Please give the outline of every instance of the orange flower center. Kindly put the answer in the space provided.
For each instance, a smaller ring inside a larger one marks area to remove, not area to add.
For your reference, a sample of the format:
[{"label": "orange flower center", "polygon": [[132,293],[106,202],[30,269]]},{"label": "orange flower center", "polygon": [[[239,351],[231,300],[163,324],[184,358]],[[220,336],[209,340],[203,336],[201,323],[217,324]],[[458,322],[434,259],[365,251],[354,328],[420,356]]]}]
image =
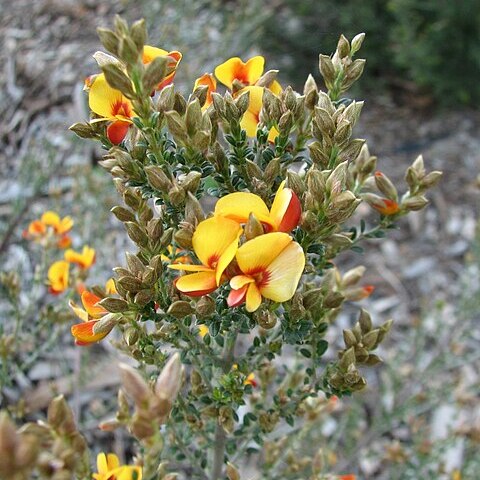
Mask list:
[{"label": "orange flower center", "polygon": [[132,115],[131,109],[129,104],[125,102],[120,101],[116,101],[112,106],[112,115],[115,116],[119,115],[130,118]]}]

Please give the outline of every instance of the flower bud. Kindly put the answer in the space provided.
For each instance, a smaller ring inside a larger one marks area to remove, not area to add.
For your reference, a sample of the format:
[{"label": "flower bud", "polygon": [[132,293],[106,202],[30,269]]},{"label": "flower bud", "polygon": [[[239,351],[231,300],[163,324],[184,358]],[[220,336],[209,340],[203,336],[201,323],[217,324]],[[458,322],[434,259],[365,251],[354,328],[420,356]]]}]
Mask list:
[{"label": "flower bud", "polygon": [[251,214],[250,212],[248,220],[245,226],[244,233],[247,240],[251,240],[256,237],[264,234],[264,229],[261,223],[255,216],[252,212]]},{"label": "flower bud", "polygon": [[226,472],[228,479],[229,480],[240,480],[240,478],[241,478],[238,470],[234,465],[229,462],[227,462]]},{"label": "flower bud", "polygon": [[[109,313],[101,318],[95,323],[93,327],[93,331],[94,335],[106,333],[107,334],[117,325],[122,318],[120,314],[116,313]],[[117,299],[123,302],[123,300]],[[113,300],[118,300],[116,299],[110,299]]]},{"label": "flower bud", "polygon": [[174,110],[164,112],[167,123],[167,126],[174,138],[180,142],[183,142],[188,138],[187,129],[184,121],[178,112]]},{"label": "flower bud", "polygon": [[140,408],[145,408],[148,404],[152,394],[151,390],[141,375],[132,367],[124,363],[120,363],[119,365],[121,376],[122,385],[124,390],[127,394],[135,403]]},{"label": "flower bud", "polygon": [[149,183],[153,188],[162,192],[166,192],[172,187],[172,183],[163,170],[160,166],[152,165],[144,167],[144,169]]},{"label": "flower bud", "polygon": [[358,34],[352,39],[351,44],[351,54],[352,56],[357,52],[359,51],[365,38],[365,33],[362,33]]},{"label": "flower bud", "polygon": [[174,185],[168,192],[168,196],[172,205],[177,206],[179,206],[184,202],[185,198],[185,190],[181,187],[178,185]]},{"label": "flower bud", "polygon": [[401,204],[404,209],[411,211],[417,211],[422,209],[428,204],[428,200],[423,196],[414,196],[403,200]]},{"label": "flower bud", "polygon": [[173,316],[176,318],[181,319],[194,313],[194,309],[191,304],[187,301],[178,300],[172,303],[168,309],[166,313]]},{"label": "flower bud", "polygon": [[174,403],[182,385],[184,369],[178,352],[176,352],[168,361],[162,370],[156,382],[154,391],[156,396],[161,399],[165,399],[169,401],[173,404]]},{"label": "flower bud", "polygon": [[175,232],[173,237],[178,246],[186,250],[191,250],[192,248],[192,242],[193,232],[189,229],[185,229],[181,228],[183,229],[178,230]]},{"label": "flower bud", "polygon": [[364,274],[366,269],[364,266],[358,266],[346,272],[342,279],[341,284],[343,288],[351,287],[352,286],[356,284],[360,281]]},{"label": "flower bud", "polygon": [[156,86],[160,84],[166,75],[167,69],[168,59],[164,56],[159,56],[154,58],[147,66],[143,77],[142,84],[145,93],[149,93],[154,91]]},{"label": "flower bud", "polygon": [[132,82],[120,67],[115,64],[107,64],[102,67],[102,69],[108,84],[114,89],[118,90],[128,98],[135,98],[135,93],[132,86]]},{"label": "flower bud", "polygon": [[203,295],[196,304],[195,308],[197,313],[199,317],[207,317],[215,312],[215,302],[213,298],[207,295]]},{"label": "flower bud", "polygon": [[379,190],[389,199],[396,201],[398,200],[398,195],[397,190],[391,181],[381,171],[377,171],[374,176],[376,185]]},{"label": "flower bud", "polygon": [[131,240],[139,246],[144,247],[148,245],[148,237],[145,232],[141,229],[137,223],[133,222],[125,222],[125,226],[127,233]]},{"label": "flower bud", "polygon": [[330,57],[326,55],[320,54],[319,57],[319,70],[321,74],[328,89],[331,89],[334,83],[336,75],[334,66]]}]

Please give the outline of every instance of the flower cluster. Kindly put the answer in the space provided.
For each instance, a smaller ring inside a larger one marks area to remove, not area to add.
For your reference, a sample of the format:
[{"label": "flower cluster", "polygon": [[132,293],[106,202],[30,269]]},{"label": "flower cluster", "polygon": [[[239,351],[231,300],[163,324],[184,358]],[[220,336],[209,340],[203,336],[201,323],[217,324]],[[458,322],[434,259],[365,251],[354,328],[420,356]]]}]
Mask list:
[{"label": "flower cluster", "polygon": [[[70,127],[78,136],[99,140],[107,152],[100,165],[111,174],[123,202],[111,209],[138,250],[126,255],[126,265],[115,268],[114,289],[84,290],[80,296],[84,309],[71,302],[71,306],[83,322],[71,328],[78,345],[100,341],[116,326],[123,336],[118,346],[140,363],[142,374],[123,366],[123,389],[116,418],[101,425],[106,430],[124,427],[140,441],[144,474],[162,471],[168,476],[183,470],[187,478],[219,478],[240,479],[239,469],[231,462],[245,451],[258,451],[266,444],[265,439],[282,424],[293,436],[309,423],[323,398],[349,395],[367,386],[361,368],[381,362],[378,349],[391,326],[390,319],[375,327],[367,311],[361,310],[358,322],[343,332],[344,349],[324,337],[346,301],[360,301],[371,295],[375,287],[360,283],[365,269],[360,266],[342,274],[333,262],[342,251],[357,250],[362,239],[383,237],[399,218],[426,205],[425,193],[440,179],[440,172],[426,172],[421,156],[406,171],[407,192],[401,194],[387,176],[377,170],[377,160],[369,151],[364,140],[352,136],[364,104],[344,96],[353,83],[360,78],[366,60],[354,58],[363,43],[363,33],[349,41],[342,35],[333,56],[320,55],[319,70],[327,89],[323,92],[310,74],[301,93],[279,86],[276,69],[264,72],[264,57],[230,58],[196,80],[193,91],[184,97],[173,83],[182,54],[147,46],[144,22],[128,24],[117,17],[114,30],[99,29],[100,38],[108,53],[97,52],[94,57],[103,72],[86,80],[91,120]],[[313,456],[300,461],[291,449],[277,448],[272,462],[267,454],[262,468],[268,478],[284,478],[281,458],[287,458],[296,477],[317,479],[329,477]],[[131,470],[103,456],[100,475],[117,475]],[[170,357],[154,388],[143,377],[163,364]],[[371,206],[370,217],[360,219],[355,214],[362,201]],[[159,464],[160,459],[176,460],[175,468]],[[87,256],[69,255],[80,267]],[[295,361],[285,362],[285,345]],[[218,91],[217,81],[226,88]]]}]

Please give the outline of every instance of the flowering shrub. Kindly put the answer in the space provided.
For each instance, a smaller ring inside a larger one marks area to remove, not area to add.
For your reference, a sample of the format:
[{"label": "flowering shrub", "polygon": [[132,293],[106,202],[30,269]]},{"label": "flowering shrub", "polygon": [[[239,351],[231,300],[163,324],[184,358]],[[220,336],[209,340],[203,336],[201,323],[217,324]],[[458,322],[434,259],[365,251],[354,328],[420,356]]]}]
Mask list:
[{"label": "flowering shrub", "polygon": [[[287,470],[278,468],[285,435],[300,435],[304,426],[312,423],[329,399],[351,394],[367,386],[361,368],[381,362],[375,351],[391,327],[391,320],[376,327],[367,311],[360,310],[358,323],[343,332],[345,348],[326,357],[329,345],[324,336],[346,301],[359,301],[372,293],[374,287],[362,284],[363,266],[341,274],[332,262],[341,252],[356,248],[363,238],[380,238],[402,216],[426,206],[425,192],[439,180],[440,172],[426,172],[421,156],[406,171],[407,191],[401,195],[386,175],[376,170],[376,163],[363,140],[351,136],[364,104],[345,97],[345,93],[362,74],[365,60],[355,58],[365,35],[357,35],[351,42],[341,36],[334,56],[320,55],[319,66],[327,91],[320,90],[312,76],[307,79],[302,95],[277,83],[275,70],[264,71],[264,58],[256,56],[246,61],[234,57],[218,66],[213,74],[201,75],[187,98],[175,90],[173,82],[182,54],[146,45],[145,26],[141,21],[130,26],[117,17],[114,30],[99,29],[100,38],[107,52],[94,54],[102,73],[91,75],[84,84],[93,118],[70,128],[81,137],[100,141],[107,152],[100,165],[111,174],[124,203],[111,209],[137,248],[135,253],[126,253],[126,265],[113,269],[117,277],[104,289],[81,289],[82,308],[72,301],[70,306],[82,322],[73,326],[71,332],[80,346],[102,341],[113,329],[122,335],[117,347],[137,361],[139,370],[123,364],[117,415],[99,426],[106,431],[124,427],[139,443],[135,464],[122,466],[114,455],[99,454],[97,478],[157,478],[240,479],[244,456],[259,453],[260,478],[355,478],[328,476],[318,458],[290,458]],[[50,407],[47,423],[27,425],[17,434],[40,446],[41,431],[47,445],[56,438],[58,459],[72,451],[88,452],[63,398],[57,398]],[[51,291],[60,292],[69,285],[69,266],[73,261],[80,275],[94,261],[94,253],[86,246],[81,253],[71,250],[50,269]],[[7,468],[0,460],[1,473],[38,468],[42,454],[23,460],[19,439],[2,449],[12,459]],[[51,462],[47,477],[73,472],[79,479],[87,475],[89,461],[80,455],[70,462]],[[366,201],[378,219],[373,227],[355,226],[355,210]],[[13,429],[10,421],[3,416],[0,435]],[[227,88],[218,91],[216,79]]]}]

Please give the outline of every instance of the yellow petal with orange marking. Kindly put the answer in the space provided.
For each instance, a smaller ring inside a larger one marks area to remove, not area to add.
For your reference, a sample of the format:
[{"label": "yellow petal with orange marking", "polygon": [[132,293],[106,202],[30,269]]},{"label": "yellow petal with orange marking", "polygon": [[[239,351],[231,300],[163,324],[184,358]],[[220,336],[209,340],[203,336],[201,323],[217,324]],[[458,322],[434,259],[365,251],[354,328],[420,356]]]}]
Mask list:
[{"label": "yellow petal with orange marking", "polygon": [[176,288],[186,295],[195,296],[201,296],[214,291],[217,287],[215,271],[213,270],[185,275],[178,278],[175,283]]},{"label": "yellow petal with orange marking", "polygon": [[133,110],[131,102],[118,90],[111,87],[107,82],[104,74],[100,74],[93,82],[89,91],[89,106],[92,111],[104,119],[113,120],[118,119],[126,121],[133,115]]},{"label": "yellow petal with orange marking", "polygon": [[97,342],[101,340],[107,336],[109,332],[105,332],[94,334],[93,329],[98,320],[92,320],[82,323],[73,325],[71,328],[71,334],[75,337],[77,345],[85,345]]},{"label": "yellow petal with orange marking", "polygon": [[85,322],[88,321],[89,317],[87,311],[78,306],[78,305],[71,300],[70,299],[69,304],[70,308],[72,309],[76,316]]},{"label": "yellow petal with orange marking", "polygon": [[262,298],[261,292],[255,283],[250,283],[248,286],[246,298],[246,308],[248,312],[253,312],[257,310],[261,304]]},{"label": "yellow petal with orange marking", "polygon": [[[266,268],[266,281],[259,286],[262,296],[276,302],[284,302],[292,298],[296,290],[305,266],[305,256],[302,248],[297,242],[290,242]],[[280,235],[280,233],[266,235]]]},{"label": "yellow petal with orange marking", "polygon": [[29,225],[28,230],[28,234],[32,235],[33,236],[41,236],[46,234],[47,229],[45,224],[39,220],[33,220]]},{"label": "yellow petal with orange marking", "polygon": [[161,56],[167,56],[169,52],[163,49],[147,45],[145,45],[143,49],[142,62],[145,64],[150,63],[153,59],[158,57]]},{"label": "yellow petal with orange marking", "polygon": [[199,223],[192,238],[193,249],[202,264],[211,268],[216,269],[217,273],[216,277],[219,280],[223,272],[235,255],[238,244],[238,240],[242,232],[240,225],[232,220],[219,216],[215,216]]},{"label": "yellow petal with orange marking", "polygon": [[281,253],[293,240],[288,234],[280,232],[276,232],[259,236],[247,242],[240,247],[237,252],[236,257],[239,266],[242,272],[247,275],[266,269]]},{"label": "yellow petal with orange marking", "polygon": [[108,312],[102,306],[96,305],[101,299],[101,298],[85,289],[81,296],[81,300],[83,305],[85,309],[92,318],[97,319],[101,317]]},{"label": "yellow petal with orange marking", "polygon": [[207,86],[208,89],[205,103],[202,108],[204,109],[211,105],[212,101],[212,92],[216,92],[217,83],[213,75],[208,73],[204,74],[195,81],[194,87],[194,91],[200,86]]},{"label": "yellow petal with orange marking", "polygon": [[270,224],[269,210],[263,200],[258,196],[252,193],[244,192],[234,192],[236,193],[229,194],[219,199],[215,206],[214,214],[216,215],[225,217],[239,223],[246,223],[249,217],[250,213],[253,213],[258,220]]},{"label": "yellow petal with orange marking", "polygon": [[230,89],[232,89],[233,81],[237,80],[246,85],[253,85],[262,75],[264,67],[264,58],[260,56],[257,56],[250,59],[245,63],[239,57],[233,57],[215,68],[215,75],[219,81],[225,85]]}]

